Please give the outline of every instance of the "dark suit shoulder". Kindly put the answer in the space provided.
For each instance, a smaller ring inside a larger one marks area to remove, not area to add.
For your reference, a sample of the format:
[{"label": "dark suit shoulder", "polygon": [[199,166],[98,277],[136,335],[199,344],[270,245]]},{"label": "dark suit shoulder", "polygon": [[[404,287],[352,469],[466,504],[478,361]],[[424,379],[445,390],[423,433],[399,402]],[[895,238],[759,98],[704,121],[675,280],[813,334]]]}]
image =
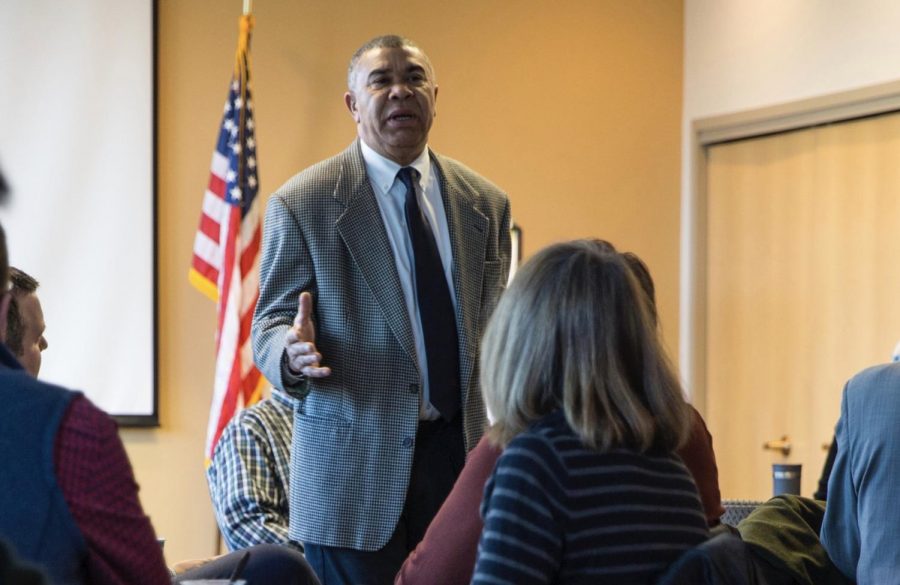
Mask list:
[{"label": "dark suit shoulder", "polygon": [[900,403],[900,362],[872,366],[854,375],[848,383],[846,389],[848,399],[859,407],[871,407],[879,402],[874,398],[878,396],[895,403]]}]

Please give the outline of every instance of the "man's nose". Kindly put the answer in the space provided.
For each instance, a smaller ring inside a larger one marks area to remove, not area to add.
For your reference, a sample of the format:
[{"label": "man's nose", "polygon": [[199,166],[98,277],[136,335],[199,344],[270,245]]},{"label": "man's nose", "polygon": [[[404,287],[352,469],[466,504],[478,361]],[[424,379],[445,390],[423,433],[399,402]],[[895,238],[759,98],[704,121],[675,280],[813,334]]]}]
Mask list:
[{"label": "man's nose", "polygon": [[391,91],[389,97],[392,99],[404,99],[410,97],[413,93],[411,89],[406,81],[399,81],[394,83],[391,87]]}]

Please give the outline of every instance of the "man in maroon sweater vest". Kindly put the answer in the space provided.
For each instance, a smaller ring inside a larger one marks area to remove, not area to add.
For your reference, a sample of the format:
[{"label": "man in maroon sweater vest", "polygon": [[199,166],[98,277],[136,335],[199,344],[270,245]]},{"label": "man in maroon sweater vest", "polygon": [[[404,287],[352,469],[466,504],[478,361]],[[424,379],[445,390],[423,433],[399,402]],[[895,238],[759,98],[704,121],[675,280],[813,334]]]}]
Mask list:
[{"label": "man in maroon sweater vest", "polygon": [[[8,446],[5,474],[0,474],[0,491],[7,500],[18,500],[0,520],[0,538],[13,548],[21,559],[40,565],[55,582],[136,585],[169,585],[170,578],[149,520],[143,512],[137,494],[137,486],[115,422],[82,395],[34,380],[21,366],[5,345],[10,294],[7,290],[9,266],[4,232],[0,225],[0,340],[0,399],[7,406],[8,426],[0,425],[0,444]],[[42,406],[45,412],[57,412],[55,429],[48,420],[8,416],[26,401]],[[47,441],[47,450],[24,444],[14,428]],[[44,511],[39,523],[28,510]],[[37,488],[26,492],[22,488],[23,482]],[[22,474],[8,472],[12,468],[24,470]],[[57,527],[61,531],[47,530],[48,526]],[[34,455],[33,461],[24,454]]]}]

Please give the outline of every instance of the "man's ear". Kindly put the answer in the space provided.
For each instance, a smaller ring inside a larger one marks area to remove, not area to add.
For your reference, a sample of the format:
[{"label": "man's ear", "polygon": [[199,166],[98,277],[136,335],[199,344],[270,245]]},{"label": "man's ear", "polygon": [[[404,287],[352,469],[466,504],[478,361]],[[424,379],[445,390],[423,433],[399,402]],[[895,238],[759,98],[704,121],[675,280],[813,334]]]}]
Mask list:
[{"label": "man's ear", "polygon": [[8,320],[8,312],[10,303],[12,296],[10,292],[4,292],[0,298],[0,343],[5,343]]},{"label": "man's ear", "polygon": [[344,94],[344,98],[345,104],[348,110],[353,118],[355,122],[359,123],[360,120],[355,97],[352,93],[348,91]]}]

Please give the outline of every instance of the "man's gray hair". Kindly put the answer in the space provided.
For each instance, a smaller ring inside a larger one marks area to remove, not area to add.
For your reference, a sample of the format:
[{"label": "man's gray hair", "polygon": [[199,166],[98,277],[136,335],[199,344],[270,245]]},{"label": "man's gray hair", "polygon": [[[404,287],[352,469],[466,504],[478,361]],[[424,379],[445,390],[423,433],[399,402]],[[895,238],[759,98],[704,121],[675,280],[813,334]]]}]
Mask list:
[{"label": "man's gray hair", "polygon": [[347,79],[348,88],[353,91],[353,77],[358,62],[362,55],[371,50],[385,48],[412,48],[417,50],[421,53],[429,68],[432,77],[434,77],[434,69],[427,55],[419,45],[407,37],[391,34],[393,35],[382,35],[371,39],[357,49],[351,58],[348,68]]}]

